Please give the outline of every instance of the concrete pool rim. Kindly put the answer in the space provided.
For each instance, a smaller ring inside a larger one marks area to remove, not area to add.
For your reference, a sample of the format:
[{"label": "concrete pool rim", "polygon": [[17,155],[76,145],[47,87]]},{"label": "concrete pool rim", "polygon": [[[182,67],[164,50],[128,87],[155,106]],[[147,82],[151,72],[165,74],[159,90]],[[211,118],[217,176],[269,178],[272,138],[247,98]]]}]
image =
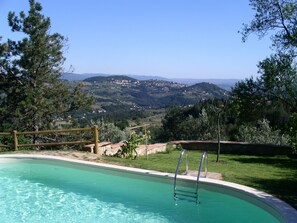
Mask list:
[{"label": "concrete pool rim", "polygon": [[[254,200],[258,200],[260,204],[261,203],[265,204],[266,208],[265,209],[272,214],[278,219],[282,222],[289,223],[296,223],[297,219],[297,210],[295,209],[285,202],[271,195],[253,188],[234,183],[224,181],[205,178],[200,179],[201,184],[207,185],[207,189],[216,188],[215,191],[219,190],[221,192],[228,191],[232,191],[232,195],[240,194],[244,195],[244,199],[249,199],[249,197]],[[112,164],[100,163],[67,158],[58,156],[43,155],[21,154],[4,154],[0,155],[0,159],[2,158],[23,159],[21,158],[32,159],[36,159],[58,161],[62,161],[67,162],[73,164],[79,164],[94,167],[101,167],[112,170],[118,170],[132,173],[158,177],[165,178],[172,180],[174,177],[174,173],[166,173],[152,170],[148,170],[136,168],[120,166]],[[196,181],[196,177],[191,176],[179,175],[178,179],[192,182]],[[267,210],[268,206],[270,210]]]}]

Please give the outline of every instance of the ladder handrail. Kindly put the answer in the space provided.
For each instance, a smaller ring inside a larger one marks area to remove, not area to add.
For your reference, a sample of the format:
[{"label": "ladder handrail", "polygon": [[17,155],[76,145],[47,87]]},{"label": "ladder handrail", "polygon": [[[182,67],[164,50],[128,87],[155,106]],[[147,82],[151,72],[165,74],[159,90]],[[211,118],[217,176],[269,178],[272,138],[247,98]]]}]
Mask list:
[{"label": "ladder handrail", "polygon": [[176,189],[176,185],[177,177],[180,166],[182,159],[184,153],[186,152],[186,173],[188,173],[188,151],[184,149],[183,149],[180,154],[179,161],[178,159],[178,164],[175,172],[174,183],[174,192]]},{"label": "ladder handrail", "polygon": [[196,185],[196,194],[198,191],[199,181],[201,172],[203,165],[204,162],[205,168],[205,176],[206,176],[208,171],[207,167],[208,163],[208,156],[206,151],[204,151],[200,161],[200,165],[199,166],[197,178]]},{"label": "ladder handrail", "polygon": [[[198,189],[200,176],[203,165],[204,163],[205,167],[205,177],[207,174],[207,170],[208,172],[207,166],[208,160],[208,156],[206,151],[204,151],[201,158],[200,163],[198,170],[197,178],[196,183],[196,192],[191,192],[196,195],[192,198],[196,198],[196,204],[198,204]],[[177,167],[175,172],[174,181],[174,198],[176,199],[177,192],[175,191],[180,191],[176,189],[177,177],[180,167],[184,153],[186,153],[186,175],[188,172],[188,150],[183,149],[180,154]],[[190,192],[184,191],[182,192],[186,192],[188,193]],[[184,194],[183,196],[189,196]],[[191,195],[190,197],[192,197]]]}]

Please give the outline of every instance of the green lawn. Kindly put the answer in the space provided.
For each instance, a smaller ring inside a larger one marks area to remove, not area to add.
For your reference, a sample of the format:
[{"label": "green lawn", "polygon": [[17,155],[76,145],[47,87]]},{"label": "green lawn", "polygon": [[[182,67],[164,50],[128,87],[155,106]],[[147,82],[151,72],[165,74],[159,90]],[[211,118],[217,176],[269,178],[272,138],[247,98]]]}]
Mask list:
[{"label": "green lawn", "polygon": [[[287,202],[297,209],[297,159],[291,159],[285,156],[273,156],[275,157],[260,156],[230,155],[222,154],[220,157],[220,162],[216,164],[216,154],[210,153],[208,156],[208,171],[221,173],[226,181],[237,183],[258,189],[274,195],[279,198]],[[176,165],[179,157],[180,151],[175,150],[168,153],[150,154],[147,161],[145,157],[139,157],[135,160],[123,159],[112,157],[102,157],[101,160],[107,162],[146,169],[156,170],[164,172],[175,172]],[[202,153],[201,151],[189,151],[189,170],[197,170]],[[181,167],[185,167],[184,163]]]}]

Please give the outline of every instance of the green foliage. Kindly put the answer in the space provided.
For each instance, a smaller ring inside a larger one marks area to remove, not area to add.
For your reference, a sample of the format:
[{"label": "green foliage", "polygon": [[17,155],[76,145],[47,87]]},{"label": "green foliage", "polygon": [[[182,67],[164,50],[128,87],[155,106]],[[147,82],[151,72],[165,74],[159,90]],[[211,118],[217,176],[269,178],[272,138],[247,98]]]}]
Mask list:
[{"label": "green foliage", "polygon": [[[265,118],[269,120],[274,128],[278,128],[285,132],[287,123],[291,126],[289,132],[291,145],[295,147],[296,136],[294,132],[294,123],[289,122],[290,116],[297,112],[297,68],[296,64],[297,48],[297,19],[297,0],[250,0],[250,4],[252,8],[256,13],[254,18],[249,24],[245,24],[241,32],[244,41],[246,41],[249,35],[254,33],[261,38],[267,34],[271,34],[272,45],[277,52],[258,64],[260,77],[255,80],[251,78],[237,84],[232,92],[232,105],[234,113],[240,124],[247,123],[253,125],[258,120]],[[252,127],[248,130],[252,133]]]},{"label": "green foliage", "polygon": [[85,109],[89,109],[89,106],[94,103],[94,98],[92,97],[86,97],[86,95],[84,91],[83,90],[84,85],[81,83],[80,83],[76,85],[71,95],[71,100],[69,101],[70,105],[69,111]]},{"label": "green foliage", "polygon": [[179,125],[179,138],[182,139],[190,139],[209,140],[214,139],[216,136],[212,133],[216,133],[215,128],[214,126],[210,126],[210,122],[209,117],[205,109],[202,109],[202,110],[198,117],[196,118],[190,115]]},{"label": "green foliage", "polygon": [[284,129],[284,125],[288,120],[291,113],[297,111],[297,94],[296,90],[297,86],[297,69],[294,63],[292,55],[278,54],[280,55],[273,55],[258,64],[260,76],[254,80],[253,78],[247,79],[236,84],[236,85],[233,89],[231,96],[233,113],[238,120],[239,124],[246,123],[255,123],[260,119],[267,118],[273,125],[276,128]]},{"label": "green foliage", "polygon": [[1,107],[0,112],[0,127],[4,128],[21,130],[33,130],[46,129],[54,119],[62,116],[70,110],[79,108],[90,103],[90,99],[83,100],[78,87],[72,93],[65,84],[60,79],[64,61],[63,50],[66,40],[63,36],[57,33],[51,34],[50,31],[51,28],[50,19],[41,14],[42,9],[41,5],[33,0],[29,0],[30,8],[27,15],[23,10],[18,17],[14,12],[10,12],[8,16],[8,21],[11,28],[12,32],[20,32],[24,38],[18,41],[9,40],[5,43],[0,43],[0,82],[1,96],[0,103]]},{"label": "green foliage", "polygon": [[[10,146],[11,149],[14,149],[14,141],[12,136],[10,135],[6,136],[0,137],[0,144],[6,145]],[[31,139],[28,138],[24,136],[20,135],[18,135],[18,144],[30,144],[32,142]],[[29,149],[29,147],[21,147],[21,149]]]},{"label": "green foliage", "polygon": [[132,132],[128,141],[125,140],[123,145],[121,146],[121,150],[119,150],[119,154],[116,154],[122,157],[133,159],[136,159],[137,155],[137,151],[136,150],[139,145],[145,140],[145,136],[143,135],[138,135],[134,132]]},{"label": "green foliage", "polygon": [[278,100],[282,102],[286,107],[292,111],[297,111],[297,102],[296,100],[297,94],[296,90],[297,86],[297,68],[295,62],[294,64],[294,59],[293,55],[287,54],[277,54],[270,57],[271,58],[267,58],[261,62],[258,65],[261,76],[258,81],[258,87],[259,91],[263,92],[262,94],[271,100]]},{"label": "green foliage", "polygon": [[256,81],[252,78],[242,81],[238,82],[232,90],[231,97],[231,106],[232,112],[241,124],[242,123],[253,122],[263,117],[263,113],[265,110],[265,105],[263,102],[263,98],[260,92],[258,92],[258,87]]},{"label": "green foliage", "polygon": [[[297,111],[297,73],[296,60],[297,34],[296,30],[297,22],[296,18],[297,12],[297,0],[250,0],[250,4],[255,13],[255,17],[249,24],[245,24],[241,32],[244,41],[246,41],[249,35],[254,33],[261,38],[270,33],[276,53],[258,63],[259,73],[259,78],[251,78],[238,82],[232,90],[231,97],[231,102],[228,107],[227,112],[228,118],[231,122],[227,127],[227,132],[232,140],[237,135],[236,139],[253,142],[268,143],[281,143],[277,139],[270,139],[270,133],[272,138],[281,138],[282,134],[286,133],[285,127],[289,120],[291,114]],[[257,120],[266,120],[260,122]],[[280,129],[273,131],[272,129]]]},{"label": "green foliage", "polygon": [[297,154],[297,113],[294,113],[291,118],[289,124],[290,122],[289,127],[289,134],[290,138],[289,139],[289,143],[291,146],[293,150],[293,153],[296,154]]},{"label": "green foliage", "polygon": [[282,145],[286,145],[288,142],[288,137],[282,134],[281,134],[280,130],[276,130],[274,131],[269,125],[269,121],[265,119],[257,121],[257,126],[245,125],[243,125],[239,127],[238,141],[240,141],[252,143],[267,144]]},{"label": "green foliage", "polygon": [[151,138],[150,142],[153,143],[166,142],[170,141],[168,140],[169,138],[168,133],[163,127],[153,126],[154,127],[150,127],[149,129],[151,133]]},{"label": "green foliage", "polygon": [[208,100],[195,105],[182,108],[175,107],[167,111],[165,116],[162,122],[164,131],[163,134],[168,140],[212,140],[217,139],[218,135],[218,121],[220,124],[220,133],[222,134],[222,138],[226,138],[224,122],[225,124],[225,118],[224,107],[220,106],[226,103],[222,100]]},{"label": "green foliage", "polygon": [[245,24],[241,32],[243,36],[243,41],[245,41],[250,34],[254,33],[261,38],[268,34],[271,30],[272,32],[271,38],[273,42],[273,46],[279,51],[283,51],[292,50],[296,52],[297,42],[297,20],[295,19],[297,16],[297,0],[250,0],[250,4],[252,8],[256,13],[254,18],[249,24]]},{"label": "green foliage", "polygon": [[128,133],[119,129],[120,128],[114,125],[116,124],[108,122],[107,122],[102,119],[100,121],[92,123],[92,125],[97,125],[99,130],[99,141],[106,141],[114,143],[117,143],[125,139]]}]

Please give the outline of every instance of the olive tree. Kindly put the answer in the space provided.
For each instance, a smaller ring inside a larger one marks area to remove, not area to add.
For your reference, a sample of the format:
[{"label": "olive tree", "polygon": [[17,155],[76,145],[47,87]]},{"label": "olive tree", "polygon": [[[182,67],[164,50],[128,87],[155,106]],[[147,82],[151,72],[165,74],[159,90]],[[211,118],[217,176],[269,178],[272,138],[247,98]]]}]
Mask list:
[{"label": "olive tree", "polygon": [[250,34],[256,34],[261,38],[266,35],[271,34],[271,39],[274,47],[279,51],[283,52],[289,50],[293,50],[296,54],[297,40],[297,0],[250,0],[250,5],[255,12],[254,19],[248,24],[244,24],[241,32],[243,41],[246,41]]},{"label": "olive tree", "polygon": [[[259,119],[266,118],[267,112],[274,106],[280,108],[293,117],[297,110],[297,67],[296,63],[297,49],[297,0],[250,0],[250,4],[255,13],[254,19],[248,24],[244,24],[243,28],[241,32],[243,40],[245,42],[250,34],[255,34],[261,38],[269,34],[272,41],[272,46],[276,53],[265,59],[258,64],[260,77],[255,80],[251,78],[236,85],[232,93],[233,101],[241,111],[239,114],[249,116],[249,106],[252,114],[255,114],[254,118]],[[291,118],[292,122],[287,122],[291,125],[295,126],[294,121],[296,119]],[[260,113],[263,117],[258,117]]]}]

